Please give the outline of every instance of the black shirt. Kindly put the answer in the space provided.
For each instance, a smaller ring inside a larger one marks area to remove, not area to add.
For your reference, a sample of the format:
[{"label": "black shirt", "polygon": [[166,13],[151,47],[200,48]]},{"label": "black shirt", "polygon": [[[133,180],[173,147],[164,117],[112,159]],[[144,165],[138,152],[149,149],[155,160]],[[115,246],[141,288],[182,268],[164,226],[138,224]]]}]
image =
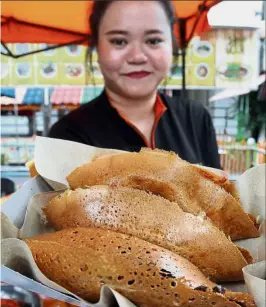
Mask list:
[{"label": "black shirt", "polygon": [[[159,120],[154,133],[155,147],[159,149],[176,152],[182,158],[191,163],[200,163],[203,165],[221,169],[215,132],[210,115],[205,107],[201,104],[189,100],[179,101],[177,97],[169,97],[160,93],[160,97],[167,109]],[[140,134],[119,115],[116,109],[110,105],[105,90],[99,97],[71,112],[54,124],[49,133],[49,137],[73,141],[97,147],[115,149],[129,151],[138,151],[143,147],[147,146]]]}]

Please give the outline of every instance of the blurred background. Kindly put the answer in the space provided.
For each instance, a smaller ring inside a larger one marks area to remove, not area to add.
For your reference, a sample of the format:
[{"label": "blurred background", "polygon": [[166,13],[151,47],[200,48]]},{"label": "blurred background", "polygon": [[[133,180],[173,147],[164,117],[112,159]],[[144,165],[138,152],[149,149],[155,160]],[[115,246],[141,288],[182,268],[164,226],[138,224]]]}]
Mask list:
[{"label": "blurred background", "polygon": [[[168,78],[161,86],[161,90],[173,96],[179,96],[185,88],[188,96],[207,107],[212,115],[216,131],[222,165],[233,180],[251,166],[265,162],[265,123],[266,119],[265,70],[265,1],[245,1],[240,3],[236,1],[223,1],[208,9],[207,17],[210,27],[199,35],[195,30],[185,42],[180,41],[178,60],[174,63]],[[1,196],[5,197],[15,190],[28,179],[29,175],[25,163],[34,158],[34,142],[36,135],[45,135],[52,124],[65,114],[96,97],[103,89],[103,79],[97,63],[97,53],[93,58],[94,73],[91,77],[85,58],[86,46],[77,44],[65,44],[60,48],[55,48],[57,44],[25,42],[25,32],[21,31],[22,43],[15,43],[13,34],[25,25],[17,23],[14,27],[13,20],[7,22],[8,18],[2,15],[1,25],[2,30],[1,49],[1,179],[2,183]],[[12,10],[19,14],[19,5]],[[6,11],[3,5],[2,14]],[[41,48],[45,51],[38,52]]]}]

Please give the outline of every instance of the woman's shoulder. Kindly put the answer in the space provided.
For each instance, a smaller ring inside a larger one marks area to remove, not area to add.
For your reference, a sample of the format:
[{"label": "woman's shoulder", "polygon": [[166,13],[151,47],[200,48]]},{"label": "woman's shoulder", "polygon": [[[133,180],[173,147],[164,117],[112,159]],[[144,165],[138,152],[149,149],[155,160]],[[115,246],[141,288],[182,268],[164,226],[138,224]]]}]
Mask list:
[{"label": "woman's shoulder", "polygon": [[84,103],[76,109],[70,112],[61,118],[60,121],[67,121],[67,122],[71,121],[84,120],[88,121],[88,119],[94,118],[100,111],[100,105],[102,101],[102,99],[101,95],[94,99],[85,103]]},{"label": "woman's shoulder", "polygon": [[160,94],[160,95],[164,102],[167,108],[174,112],[177,112],[179,115],[188,114],[188,113],[192,115],[199,116],[209,115],[209,112],[204,104],[200,101],[196,101],[185,96],[179,95],[181,96],[169,96],[164,94]]}]

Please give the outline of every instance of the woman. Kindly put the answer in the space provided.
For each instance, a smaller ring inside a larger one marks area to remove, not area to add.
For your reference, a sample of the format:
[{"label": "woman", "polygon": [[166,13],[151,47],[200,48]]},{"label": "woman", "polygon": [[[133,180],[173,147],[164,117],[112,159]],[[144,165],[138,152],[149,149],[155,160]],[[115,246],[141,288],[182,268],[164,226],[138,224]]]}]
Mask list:
[{"label": "woman", "polygon": [[92,45],[98,51],[99,64],[104,78],[105,88],[102,94],[94,100],[65,116],[52,127],[49,136],[57,138],[79,142],[97,147],[110,148],[131,151],[138,151],[142,147],[157,148],[175,152],[182,158],[192,163],[198,163],[220,169],[220,165],[215,133],[210,115],[201,104],[188,101],[179,101],[158,93],[157,89],[162,80],[166,77],[171,66],[174,42],[173,23],[174,14],[170,1],[161,0],[157,1],[95,1],[90,21],[92,32]]}]

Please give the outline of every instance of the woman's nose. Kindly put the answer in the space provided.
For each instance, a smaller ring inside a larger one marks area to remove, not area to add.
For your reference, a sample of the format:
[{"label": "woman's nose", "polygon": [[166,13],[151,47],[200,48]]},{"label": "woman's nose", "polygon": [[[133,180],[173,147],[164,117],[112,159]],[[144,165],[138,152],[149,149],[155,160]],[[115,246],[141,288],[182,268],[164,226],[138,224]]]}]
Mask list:
[{"label": "woman's nose", "polygon": [[143,48],[138,44],[137,44],[133,46],[132,47],[129,53],[128,58],[128,63],[131,64],[142,64],[146,62],[147,62],[147,56],[143,50]]}]

